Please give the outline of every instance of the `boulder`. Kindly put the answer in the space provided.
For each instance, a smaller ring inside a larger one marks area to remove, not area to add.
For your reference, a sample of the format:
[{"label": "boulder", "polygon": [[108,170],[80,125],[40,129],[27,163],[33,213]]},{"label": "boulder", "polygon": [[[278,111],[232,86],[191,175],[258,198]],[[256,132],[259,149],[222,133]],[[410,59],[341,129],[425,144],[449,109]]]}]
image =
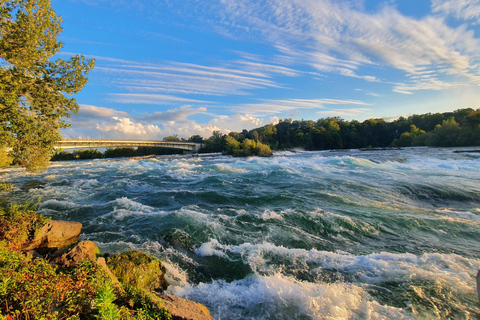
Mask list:
[{"label": "boulder", "polygon": [[158,297],[164,302],[164,306],[172,315],[172,320],[213,320],[208,309],[203,305],[199,303],[184,299],[174,296],[166,294],[162,294]]},{"label": "boulder", "polygon": [[24,253],[27,257],[31,257],[33,259],[44,259],[44,256],[37,252],[38,251],[32,250],[27,250],[29,251],[25,251]]},{"label": "boulder", "polygon": [[104,257],[99,257],[97,260],[97,264],[106,272],[112,281],[113,284],[118,287],[121,287],[119,280],[117,278],[112,272],[106,263],[106,261]]},{"label": "boulder", "polygon": [[83,241],[67,249],[60,250],[54,253],[50,261],[62,267],[70,267],[81,261],[89,259],[96,259],[96,255],[100,253],[100,251],[93,241]]},{"label": "boulder", "polygon": [[161,291],[166,284],[164,276],[166,269],[159,260],[153,256],[139,251],[127,251],[120,254],[107,258],[107,264],[111,271],[119,280],[122,283],[131,285],[139,289],[143,289],[149,291]]},{"label": "boulder", "polygon": [[22,250],[26,251],[39,248],[64,248],[78,242],[80,236],[82,225],[82,223],[66,221],[52,220],[43,226],[37,233],[34,239],[23,247]]}]

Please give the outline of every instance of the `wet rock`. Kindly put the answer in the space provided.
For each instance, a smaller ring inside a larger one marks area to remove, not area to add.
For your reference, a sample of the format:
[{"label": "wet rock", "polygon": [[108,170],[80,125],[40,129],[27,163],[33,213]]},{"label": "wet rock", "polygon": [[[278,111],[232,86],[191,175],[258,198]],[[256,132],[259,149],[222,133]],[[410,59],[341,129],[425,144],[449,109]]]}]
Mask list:
[{"label": "wet rock", "polygon": [[164,276],[166,271],[160,260],[148,254],[138,251],[126,251],[126,252],[107,258],[107,264],[111,271],[119,280],[122,283],[131,285],[139,289],[143,289],[149,291],[155,291],[159,292],[163,290],[166,284]]},{"label": "wet rock", "polygon": [[183,248],[191,250],[193,247],[195,243],[194,239],[187,233],[181,230],[176,230],[175,232],[171,233],[168,234],[163,237],[166,242],[172,246],[176,248]]},{"label": "wet rock", "polygon": [[33,240],[22,248],[22,251],[26,251],[39,248],[65,248],[79,241],[79,237],[81,232],[82,224],[77,222],[64,221],[52,220],[43,226],[37,233],[37,234]]},{"label": "wet rock", "polygon": [[94,259],[96,260],[96,255],[100,253],[100,251],[96,245],[91,241],[83,241],[67,249],[61,250],[55,253],[51,259],[51,262],[58,265],[62,267],[70,267],[74,265],[79,262],[89,259],[91,260]]},{"label": "wet rock", "polygon": [[173,320],[213,320],[208,309],[206,307],[199,303],[166,294],[162,294],[158,296],[164,303],[164,307],[172,314]]},{"label": "wet rock", "polygon": [[35,180],[30,180],[25,182],[20,188],[23,191],[28,191],[32,189],[40,189],[45,187],[46,184],[47,183],[39,180],[37,180],[33,179]]}]

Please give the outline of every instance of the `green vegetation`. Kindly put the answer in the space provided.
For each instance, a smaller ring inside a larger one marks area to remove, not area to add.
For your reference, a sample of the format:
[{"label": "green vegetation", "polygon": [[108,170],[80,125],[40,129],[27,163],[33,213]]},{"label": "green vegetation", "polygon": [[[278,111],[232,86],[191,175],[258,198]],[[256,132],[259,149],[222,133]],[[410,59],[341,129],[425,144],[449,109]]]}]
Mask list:
[{"label": "green vegetation", "polygon": [[0,183],[0,192],[3,191],[12,191],[14,190],[14,186],[11,184],[4,183]]},{"label": "green vegetation", "polygon": [[171,314],[161,306],[161,302],[153,294],[129,285],[115,286],[104,270],[93,260],[86,260],[72,267],[64,269],[49,263],[43,259],[34,259],[17,250],[24,244],[33,238],[35,234],[48,220],[35,212],[31,206],[11,205],[7,207],[0,207],[0,319],[171,319]]},{"label": "green vegetation", "polygon": [[10,250],[19,250],[21,246],[29,240],[33,239],[36,231],[42,227],[49,220],[40,215],[35,212],[36,208],[28,205],[21,206],[19,205],[11,204],[4,208],[0,207],[0,246]]},{"label": "green vegetation", "polygon": [[221,152],[234,155],[242,155],[241,148],[254,148],[251,142],[247,142],[243,146],[244,141],[249,140],[266,145],[275,150],[299,148],[306,150],[355,149],[419,146],[444,147],[480,146],[480,109],[461,109],[453,112],[417,115],[406,118],[402,117],[392,122],[388,122],[383,119],[368,119],[363,122],[355,121],[346,121],[338,117],[320,119],[316,121],[307,120],[295,121],[287,118],[275,125],[271,124],[248,131],[244,130],[240,133],[232,132],[227,135],[223,135],[217,131],[209,138],[204,141],[204,148],[199,152]]},{"label": "green vegetation", "polygon": [[128,284],[138,289],[144,289],[148,291],[162,291],[163,287],[165,284],[164,280],[165,268],[157,258],[139,251],[127,251],[107,259],[107,264],[114,275],[123,283]]},{"label": "green vegetation", "polygon": [[233,137],[229,135],[225,139],[226,149],[223,154],[233,155],[235,157],[243,157],[255,155],[266,157],[271,156],[272,152],[269,146],[261,143],[261,142],[249,139],[245,139],[241,142],[238,141]]},{"label": "green vegetation", "polygon": [[[1,165],[6,165],[10,159],[32,171],[45,169],[52,155],[55,143],[61,139],[59,130],[68,126],[62,119],[78,111],[78,104],[71,96],[79,92],[87,81],[86,75],[94,66],[94,60],[87,60],[82,56],[77,55],[67,60],[60,59],[52,60],[53,56],[62,49],[62,43],[56,39],[61,32],[61,19],[51,7],[50,0],[3,0],[0,5],[0,145]],[[2,156],[8,151],[9,158]]]}]

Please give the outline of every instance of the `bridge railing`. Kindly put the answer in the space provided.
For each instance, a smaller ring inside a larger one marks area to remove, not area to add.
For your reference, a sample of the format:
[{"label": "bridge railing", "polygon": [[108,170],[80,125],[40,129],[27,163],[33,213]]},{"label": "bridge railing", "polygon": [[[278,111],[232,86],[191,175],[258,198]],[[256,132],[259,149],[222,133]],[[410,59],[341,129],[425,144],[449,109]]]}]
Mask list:
[{"label": "bridge railing", "polygon": [[150,140],[131,140],[133,139],[125,140],[101,139],[69,139],[67,140],[63,140],[58,142],[56,146],[65,149],[88,148],[120,147],[139,147],[143,146],[150,147],[159,147],[181,149],[191,151],[198,151],[203,145],[199,143],[189,142],[182,142]]}]

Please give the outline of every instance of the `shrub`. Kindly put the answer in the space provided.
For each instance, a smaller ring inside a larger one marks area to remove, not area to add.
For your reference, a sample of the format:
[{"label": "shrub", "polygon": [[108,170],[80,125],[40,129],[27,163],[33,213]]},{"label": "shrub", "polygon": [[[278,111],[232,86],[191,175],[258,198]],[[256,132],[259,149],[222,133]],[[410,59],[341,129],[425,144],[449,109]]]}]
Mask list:
[{"label": "shrub", "polygon": [[134,286],[139,289],[152,290],[161,290],[165,283],[164,275],[165,273],[165,268],[157,258],[139,251],[127,251],[109,258],[108,257],[107,264],[113,273],[122,283]]},{"label": "shrub", "polygon": [[[45,224],[47,220],[41,215],[35,212],[31,206],[11,205],[5,208],[0,208],[0,319],[114,319],[150,319],[171,320],[171,314],[162,305],[161,301],[153,295],[143,290],[127,286],[125,290],[112,284],[110,278],[95,260],[85,260],[69,268],[64,269],[50,264],[45,259],[33,259],[16,250],[35,235],[35,231]],[[150,256],[144,255],[141,260],[152,260]]]},{"label": "shrub", "polygon": [[33,239],[36,231],[42,227],[49,219],[35,212],[35,208],[27,204],[23,206],[12,204],[4,208],[0,207],[0,244],[3,244],[7,248],[11,250],[17,250],[28,241]]}]

